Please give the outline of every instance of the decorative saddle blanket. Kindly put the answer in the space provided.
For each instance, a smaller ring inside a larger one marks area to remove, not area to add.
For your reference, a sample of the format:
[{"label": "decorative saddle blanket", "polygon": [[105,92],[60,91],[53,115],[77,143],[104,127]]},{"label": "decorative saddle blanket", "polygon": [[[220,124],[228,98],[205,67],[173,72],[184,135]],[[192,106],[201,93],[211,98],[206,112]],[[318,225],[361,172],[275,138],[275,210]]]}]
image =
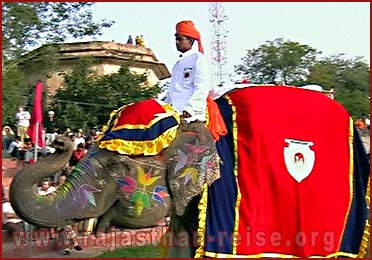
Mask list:
[{"label": "decorative saddle blanket", "polygon": [[340,256],[355,257],[362,252],[359,248],[363,237],[362,247],[366,247],[369,231],[367,220],[366,194],[359,176],[369,174],[369,168],[362,173],[361,166],[355,167],[355,147],[353,147],[353,124],[347,111],[339,104],[320,93],[312,91],[282,86],[262,86],[235,90],[216,100],[228,130],[228,134],[222,137],[216,144],[219,155],[223,163],[221,167],[221,177],[209,188],[204,190],[199,208],[199,227],[198,232],[200,245],[196,252],[196,257],[281,257]]},{"label": "decorative saddle blanket", "polygon": [[149,99],[123,106],[110,114],[110,118],[107,124],[103,129],[103,133],[97,139],[98,147],[102,149],[107,149],[111,151],[115,151],[121,154],[132,155],[156,155],[169,146],[175,137],[180,120],[180,117],[170,105],[155,99]]}]

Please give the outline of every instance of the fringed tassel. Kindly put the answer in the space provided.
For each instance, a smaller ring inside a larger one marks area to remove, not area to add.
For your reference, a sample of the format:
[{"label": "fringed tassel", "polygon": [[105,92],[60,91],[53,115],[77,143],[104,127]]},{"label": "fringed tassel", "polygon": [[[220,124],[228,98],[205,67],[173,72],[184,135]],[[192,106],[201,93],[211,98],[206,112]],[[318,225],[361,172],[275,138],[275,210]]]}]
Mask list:
[{"label": "fringed tassel", "polygon": [[207,125],[215,141],[218,141],[220,137],[226,135],[227,133],[227,129],[225,124],[218,106],[211,97],[208,96],[207,101],[208,119],[208,123]]},{"label": "fringed tassel", "polygon": [[198,235],[198,242],[199,246],[197,250],[196,251],[194,258],[203,258],[204,256],[205,235],[206,221],[207,208],[208,192],[208,184],[204,182],[202,196],[200,201],[199,202],[198,206],[199,214],[199,220],[197,233]]}]

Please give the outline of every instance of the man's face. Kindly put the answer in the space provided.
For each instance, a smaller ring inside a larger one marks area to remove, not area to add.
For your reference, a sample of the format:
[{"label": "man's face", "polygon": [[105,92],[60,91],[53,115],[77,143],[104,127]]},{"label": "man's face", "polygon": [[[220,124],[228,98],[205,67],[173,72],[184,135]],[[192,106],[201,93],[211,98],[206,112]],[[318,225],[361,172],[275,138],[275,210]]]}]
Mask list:
[{"label": "man's face", "polygon": [[41,189],[43,190],[47,190],[48,189],[50,185],[49,181],[44,181],[43,180]]},{"label": "man's face", "polygon": [[175,34],[175,38],[176,42],[177,50],[181,52],[185,52],[191,49],[192,47],[192,41],[187,37],[183,35],[177,34]]}]

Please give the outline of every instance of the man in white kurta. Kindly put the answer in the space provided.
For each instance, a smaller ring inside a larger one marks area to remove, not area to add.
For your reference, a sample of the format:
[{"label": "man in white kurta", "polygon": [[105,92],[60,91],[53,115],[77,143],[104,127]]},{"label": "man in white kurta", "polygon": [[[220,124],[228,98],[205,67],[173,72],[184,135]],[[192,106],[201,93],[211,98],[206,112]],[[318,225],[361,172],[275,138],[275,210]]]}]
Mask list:
[{"label": "man in white kurta", "polygon": [[[168,95],[165,101],[173,106],[178,112],[182,113],[182,118],[186,119],[188,122],[195,121],[206,121],[207,99],[209,92],[211,89],[209,65],[202,48],[200,35],[191,21],[182,21],[176,25],[176,35],[175,33],[177,50],[181,52],[179,59],[173,67],[171,81]],[[192,45],[196,39],[198,42],[198,51],[192,50]]]}]

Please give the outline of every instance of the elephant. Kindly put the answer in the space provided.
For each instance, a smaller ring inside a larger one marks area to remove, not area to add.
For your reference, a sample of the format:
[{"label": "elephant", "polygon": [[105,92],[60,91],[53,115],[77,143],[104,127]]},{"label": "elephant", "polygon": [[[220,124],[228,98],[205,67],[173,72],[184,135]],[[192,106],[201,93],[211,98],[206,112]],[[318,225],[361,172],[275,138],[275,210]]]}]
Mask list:
[{"label": "elephant", "polygon": [[[50,195],[40,197],[33,192],[35,183],[63,168],[70,158],[73,148],[69,138],[57,137],[53,144],[56,149],[55,153],[18,172],[10,185],[10,201],[17,215],[29,223],[45,227],[59,227],[92,217],[98,218],[95,230],[107,232],[111,225],[121,228],[140,228],[154,226],[163,217],[172,216],[168,234],[187,234],[186,247],[179,242],[167,247],[166,256],[175,257],[230,257],[235,255],[260,257],[293,256],[364,256],[369,239],[368,208],[367,203],[369,184],[369,162],[359,136],[353,127],[348,112],[340,104],[318,92],[287,86],[256,85],[249,87],[230,90],[215,99],[227,129],[227,134],[215,141],[203,122],[186,122],[171,114],[154,109],[159,118],[153,125],[160,129],[159,122],[163,122],[171,132],[162,135],[162,147],[149,141],[148,150],[140,150],[142,141],[136,137],[148,135],[147,129],[119,127],[120,115],[127,116],[126,111],[135,115],[130,120],[153,108],[153,100],[126,106],[114,111],[104,131],[106,135],[114,136],[110,140],[102,138],[76,166],[63,185]],[[324,238],[321,246],[289,244],[298,234],[309,235],[314,231]],[[258,245],[259,240],[257,235],[261,230],[265,235],[277,232],[288,243],[275,246],[269,243]],[[125,147],[116,139],[119,131],[133,132],[135,140]],[[333,234],[334,244],[325,249],[325,237],[328,231]],[[248,238],[253,232],[255,236],[252,241]],[[133,154],[125,154],[123,150],[127,149]],[[143,151],[156,151],[149,155]]]}]

